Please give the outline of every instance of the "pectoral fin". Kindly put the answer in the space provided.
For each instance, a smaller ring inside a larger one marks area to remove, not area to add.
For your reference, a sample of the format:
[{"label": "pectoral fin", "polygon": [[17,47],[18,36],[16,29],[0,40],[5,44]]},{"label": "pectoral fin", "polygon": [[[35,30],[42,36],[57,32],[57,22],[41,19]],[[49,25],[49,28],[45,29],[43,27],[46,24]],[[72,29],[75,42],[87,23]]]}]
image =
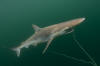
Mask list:
[{"label": "pectoral fin", "polygon": [[54,38],[55,37],[51,37],[43,51],[42,54],[44,54],[48,48],[50,44]]}]

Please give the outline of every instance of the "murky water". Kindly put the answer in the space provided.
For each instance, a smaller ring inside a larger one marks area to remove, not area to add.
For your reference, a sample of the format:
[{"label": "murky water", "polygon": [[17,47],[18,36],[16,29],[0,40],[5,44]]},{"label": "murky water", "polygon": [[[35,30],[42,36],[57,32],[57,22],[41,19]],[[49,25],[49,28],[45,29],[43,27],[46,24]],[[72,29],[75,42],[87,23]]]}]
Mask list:
[{"label": "murky water", "polygon": [[32,46],[28,49],[24,49],[22,50],[20,58],[17,57],[15,53],[16,52],[11,51],[11,49],[9,48],[15,47],[34,33],[34,31],[32,28],[32,24],[35,24],[41,27],[43,27],[58,23],[68,20],[81,17],[86,17],[86,20],[80,25],[75,28],[75,33],[77,37],[77,39],[81,44],[89,53],[94,59],[97,63],[99,65],[100,48],[100,34],[100,14],[100,1],[98,0],[15,0],[1,0],[0,3],[0,66],[56,66],[54,65],[61,66],[93,66],[90,64],[86,64],[72,60],[73,59],[66,58],[63,56],[52,53],[54,51],[63,53],[67,55],[73,56],[78,58],[83,59],[88,61],[89,60],[87,56],[82,52],[73,39],[71,34],[67,35],[64,35],[59,37],[54,40],[48,49],[45,55],[43,56],[42,57],[41,53],[45,46],[45,42],[44,44],[41,44],[37,47],[32,47]]}]

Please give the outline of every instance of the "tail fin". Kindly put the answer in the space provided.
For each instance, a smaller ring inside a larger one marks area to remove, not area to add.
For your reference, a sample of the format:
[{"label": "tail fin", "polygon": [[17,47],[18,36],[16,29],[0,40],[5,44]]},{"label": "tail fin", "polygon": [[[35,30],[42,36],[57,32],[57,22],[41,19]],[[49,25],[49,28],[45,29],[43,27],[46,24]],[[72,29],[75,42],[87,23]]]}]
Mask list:
[{"label": "tail fin", "polygon": [[19,48],[14,48],[11,50],[15,51],[18,57],[20,56],[20,53],[21,49]]}]

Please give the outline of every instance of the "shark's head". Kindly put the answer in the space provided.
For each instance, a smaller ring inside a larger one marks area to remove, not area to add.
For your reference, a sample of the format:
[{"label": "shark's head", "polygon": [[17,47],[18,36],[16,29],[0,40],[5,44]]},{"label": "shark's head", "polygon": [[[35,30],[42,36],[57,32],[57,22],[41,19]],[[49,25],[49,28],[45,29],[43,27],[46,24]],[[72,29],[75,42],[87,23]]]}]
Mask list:
[{"label": "shark's head", "polygon": [[74,27],[78,25],[84,21],[86,19],[84,18],[80,18],[72,20],[71,20],[67,22],[67,26],[70,27]]}]

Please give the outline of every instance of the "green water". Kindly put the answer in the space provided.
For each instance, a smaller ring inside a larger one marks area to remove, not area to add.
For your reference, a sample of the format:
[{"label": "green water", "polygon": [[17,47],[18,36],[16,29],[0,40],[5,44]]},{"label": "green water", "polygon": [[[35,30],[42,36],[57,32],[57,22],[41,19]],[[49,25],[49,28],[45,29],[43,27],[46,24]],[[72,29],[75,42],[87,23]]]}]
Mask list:
[{"label": "green water", "polygon": [[69,59],[59,55],[53,54],[52,51],[55,51],[63,53],[67,55],[73,56],[81,59],[88,60],[89,60],[88,58],[80,49],[76,44],[72,38],[72,35],[70,34],[61,36],[55,39],[50,46],[44,56],[41,55],[41,53],[44,47],[45,47],[45,43],[40,45],[37,47],[32,47],[32,46],[28,49],[24,49],[22,50],[20,58],[17,57],[15,53],[16,52],[11,51],[10,48],[15,47],[20,44],[20,42],[24,41],[26,39],[31,35],[35,32],[34,31],[32,28],[32,24],[35,24],[41,27],[43,27],[54,24],[64,21],[81,17],[86,17],[86,20],[80,25],[75,28],[75,33],[77,37],[77,38],[81,44],[89,53],[94,59],[97,63],[99,66],[100,50],[100,9],[100,1],[98,0],[0,0],[0,66],[85,66],[93,66],[90,64],[86,64]]}]

